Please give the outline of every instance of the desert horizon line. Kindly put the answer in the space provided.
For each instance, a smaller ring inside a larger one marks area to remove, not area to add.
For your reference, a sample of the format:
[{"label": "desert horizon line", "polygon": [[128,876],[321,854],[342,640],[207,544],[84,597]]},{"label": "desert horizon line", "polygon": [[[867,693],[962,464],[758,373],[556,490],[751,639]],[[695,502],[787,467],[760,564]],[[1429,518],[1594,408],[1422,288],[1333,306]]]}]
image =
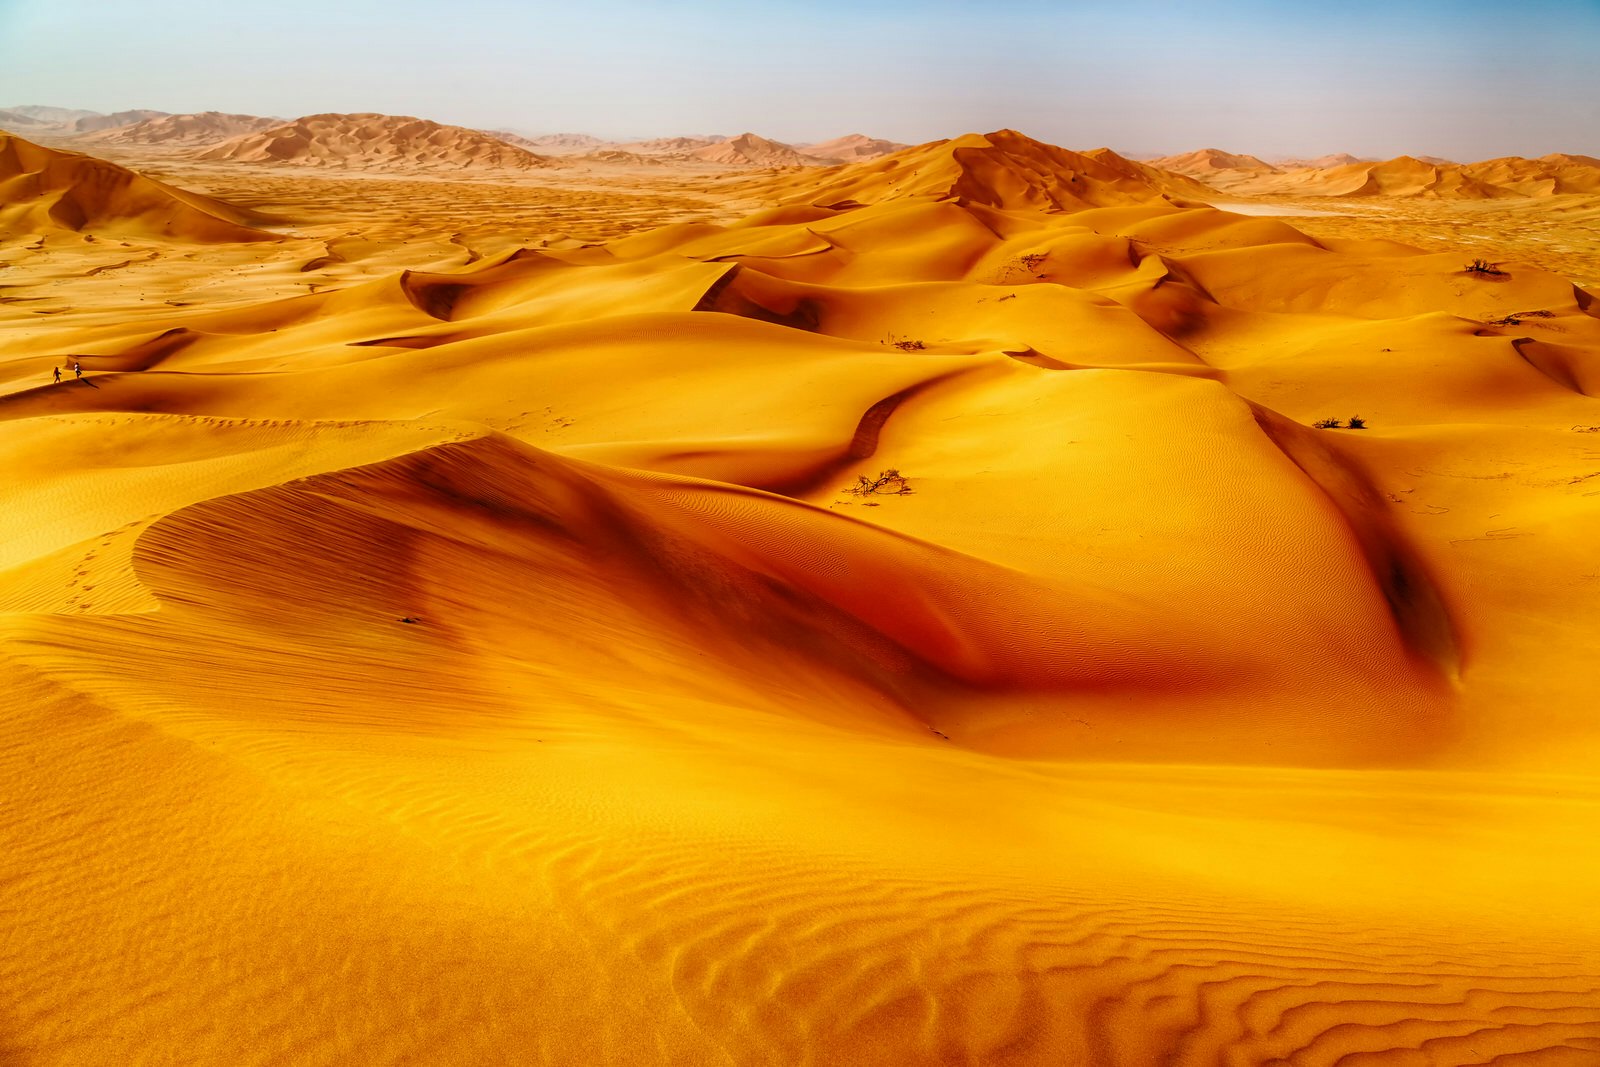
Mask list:
[{"label": "desert horizon line", "polygon": [[[287,125],[318,116],[372,116],[423,121],[488,134],[508,134],[534,141],[561,138],[592,139],[595,147],[625,146],[680,138],[703,140],[710,145],[751,135],[796,150],[856,137],[912,148],[971,136],[1010,131],[1043,143],[1076,151],[1109,150],[1131,160],[1143,162],[1211,152],[1240,157],[1252,157],[1272,165],[1347,156],[1354,162],[1375,163],[1408,158],[1428,163],[1470,164],[1505,159],[1559,155],[1600,156],[1600,146],[1589,152],[1581,148],[1556,146],[1536,154],[1510,152],[1476,158],[1461,155],[1449,156],[1417,149],[1386,156],[1334,147],[1321,152],[1243,151],[1220,142],[1163,151],[1147,147],[1131,148],[1107,142],[1084,148],[1071,147],[1075,142],[1029,133],[1024,123],[1007,123],[987,129],[972,128],[931,138],[906,140],[868,131],[868,125],[819,139],[791,138],[748,128],[735,132],[676,131],[608,136],[577,128],[540,128],[529,125],[471,125],[418,114],[378,111],[316,111],[290,116],[264,113],[234,112],[213,108],[177,112],[138,107],[105,111],[46,104],[0,105],[0,128],[25,138],[31,133],[52,136],[76,136],[134,125],[142,121],[165,117],[215,115],[237,118],[268,119]],[[38,113],[52,113],[90,118],[106,118],[136,114],[140,116],[114,127],[98,127],[82,131],[46,122],[36,129],[8,124],[9,115],[31,117]]]}]

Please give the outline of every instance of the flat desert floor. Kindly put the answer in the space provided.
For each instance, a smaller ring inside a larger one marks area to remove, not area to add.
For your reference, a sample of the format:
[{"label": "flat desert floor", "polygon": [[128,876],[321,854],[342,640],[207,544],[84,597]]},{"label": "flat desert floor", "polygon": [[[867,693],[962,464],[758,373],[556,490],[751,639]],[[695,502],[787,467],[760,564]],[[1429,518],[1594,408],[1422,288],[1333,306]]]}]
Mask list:
[{"label": "flat desert floor", "polygon": [[[697,1064],[1414,1067],[1600,1064],[1600,723],[1594,704],[1600,597],[1600,309],[1574,281],[1596,284],[1599,249],[1583,203],[1365,205],[1333,215],[1237,214],[1155,200],[1042,211],[965,172],[958,199],[892,194],[903,175],[807,199],[790,177],[555,172],[527,180],[319,174],[155,158],[125,162],[255,215],[258,232],[67,228],[9,215],[0,250],[0,1062],[9,1067],[158,1064]],[[1504,274],[1463,271],[1487,247]]]}]

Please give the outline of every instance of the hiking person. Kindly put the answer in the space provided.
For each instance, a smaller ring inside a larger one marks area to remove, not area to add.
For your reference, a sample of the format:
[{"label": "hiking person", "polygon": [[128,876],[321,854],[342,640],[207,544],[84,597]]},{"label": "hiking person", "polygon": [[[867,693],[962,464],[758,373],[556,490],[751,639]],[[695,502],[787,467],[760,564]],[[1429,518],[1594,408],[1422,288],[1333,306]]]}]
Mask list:
[{"label": "hiking person", "polygon": [[53,371],[53,379],[55,384],[60,384],[62,377],[60,366],[56,366]]},{"label": "hiking person", "polygon": [[73,369],[75,378],[80,379],[82,378],[81,364],[75,360],[73,364]]}]

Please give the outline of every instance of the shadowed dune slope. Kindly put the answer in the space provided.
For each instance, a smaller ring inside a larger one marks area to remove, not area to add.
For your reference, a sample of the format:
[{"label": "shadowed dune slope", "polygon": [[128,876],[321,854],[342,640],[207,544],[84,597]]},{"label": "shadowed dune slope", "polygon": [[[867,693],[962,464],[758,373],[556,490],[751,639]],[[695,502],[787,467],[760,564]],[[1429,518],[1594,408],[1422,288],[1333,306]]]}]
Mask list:
[{"label": "shadowed dune slope", "polygon": [[221,242],[275,240],[275,235],[251,227],[264,221],[262,217],[205,196],[181,190],[95,157],[45,148],[0,131],[0,232],[10,235],[68,230],[131,234],[182,241]]},{"label": "shadowed dune slope", "polygon": [[[1509,260],[1495,276],[1397,242],[1318,241],[1282,221],[1186,205],[1181,176],[1000,131],[821,171],[738,180],[765,208],[601,241],[365,242],[311,238],[229,248],[156,247],[136,285],[84,268],[97,243],[10,241],[0,360],[0,975],[0,1061],[31,1067],[101,1064],[590,1063],[1199,1067],[1581,1065],[1600,1057],[1598,722],[1591,711],[1600,511],[1600,316],[1568,280]],[[160,278],[227,288],[195,306],[148,300]],[[86,376],[53,384],[48,370],[71,358]]]}]

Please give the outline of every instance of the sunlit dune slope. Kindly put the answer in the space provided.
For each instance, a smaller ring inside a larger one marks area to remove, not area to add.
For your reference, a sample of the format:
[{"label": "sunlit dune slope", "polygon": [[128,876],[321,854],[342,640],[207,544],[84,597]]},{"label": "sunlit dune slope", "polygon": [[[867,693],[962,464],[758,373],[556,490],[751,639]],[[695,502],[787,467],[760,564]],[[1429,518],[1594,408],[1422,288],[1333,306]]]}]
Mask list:
[{"label": "sunlit dune slope", "polygon": [[359,169],[414,168],[452,170],[474,167],[526,170],[551,165],[548,159],[487,134],[412,117],[361,113],[309,115],[265,130],[235,136],[198,152],[196,159]]},{"label": "sunlit dune slope", "polygon": [[48,149],[0,131],[0,233],[9,236],[65,230],[131,234],[177,240],[222,242],[272,240],[275,235],[252,227],[265,221],[259,216],[208,197],[175,188],[92,156]]},{"label": "sunlit dune slope", "polygon": [[[83,249],[12,240],[4,254],[24,299],[0,304],[0,673],[0,1059],[32,1067],[90,1064],[600,1063],[890,1065],[1569,1065],[1600,1057],[1600,867],[1585,844],[1600,828],[1591,641],[1600,626],[1593,548],[1600,530],[1600,307],[1571,281],[1510,259],[1492,276],[1394,241],[1317,240],[1280,220],[1185,205],[1185,177],[1000,131],[738,184],[770,205],[735,221],[680,223],[608,241],[555,240],[483,253],[456,243],[300,239],[220,250],[173,244],[133,289],[81,271]],[[143,300],[160,276],[195,285],[204,255],[231,295],[185,307]],[[18,279],[32,276],[63,296],[42,309]],[[71,358],[87,377],[53,384],[47,371]]]}]

